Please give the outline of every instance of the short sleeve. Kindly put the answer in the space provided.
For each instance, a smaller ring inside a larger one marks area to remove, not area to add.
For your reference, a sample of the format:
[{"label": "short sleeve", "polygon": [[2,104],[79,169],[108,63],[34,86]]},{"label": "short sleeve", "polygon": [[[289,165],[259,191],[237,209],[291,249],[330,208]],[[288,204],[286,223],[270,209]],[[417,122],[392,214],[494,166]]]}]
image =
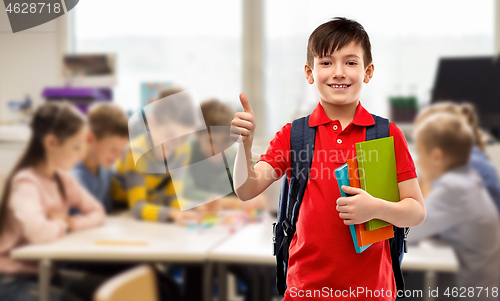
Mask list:
[{"label": "short sleeve", "polygon": [[290,141],[291,123],[287,123],[279,132],[277,132],[273,140],[271,141],[266,153],[261,155],[258,161],[263,161],[268,163],[273,167],[280,178],[289,170],[291,166],[290,157]]},{"label": "short sleeve", "polygon": [[401,182],[413,178],[417,177],[415,166],[412,158],[409,151],[407,142],[403,133],[394,123],[390,123],[390,134],[394,139],[394,143],[397,174],[398,182]]}]

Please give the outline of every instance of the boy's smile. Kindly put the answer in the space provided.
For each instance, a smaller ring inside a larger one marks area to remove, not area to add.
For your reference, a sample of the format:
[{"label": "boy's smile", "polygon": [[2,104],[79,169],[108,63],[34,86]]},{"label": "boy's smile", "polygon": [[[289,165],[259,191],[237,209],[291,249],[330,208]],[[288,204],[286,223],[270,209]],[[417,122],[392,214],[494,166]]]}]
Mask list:
[{"label": "boy's smile", "polygon": [[343,84],[331,84],[327,85],[330,86],[333,90],[338,91],[344,91],[348,89],[351,85]]},{"label": "boy's smile", "polygon": [[312,70],[307,64],[305,69],[307,81],[311,84],[315,83],[321,103],[323,107],[328,106],[344,105],[358,102],[363,82],[368,83],[372,76],[374,68],[371,62],[365,69],[363,58],[363,51],[362,47],[353,41],[341,49],[323,57],[314,57],[314,67]]}]

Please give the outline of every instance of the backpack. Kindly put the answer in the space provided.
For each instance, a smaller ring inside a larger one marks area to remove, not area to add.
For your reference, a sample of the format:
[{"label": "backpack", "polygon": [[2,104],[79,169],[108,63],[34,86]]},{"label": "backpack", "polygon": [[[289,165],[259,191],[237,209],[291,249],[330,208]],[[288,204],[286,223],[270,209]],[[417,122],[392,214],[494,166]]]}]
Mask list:
[{"label": "backpack", "polygon": [[[279,294],[284,294],[286,287],[286,279],[289,255],[289,247],[292,239],[295,233],[295,226],[300,207],[305,191],[314,152],[315,135],[316,127],[309,127],[309,116],[300,118],[293,121],[291,126],[290,143],[292,152],[299,155],[291,155],[291,175],[289,180],[285,174],[281,190],[277,218],[277,223],[273,223],[273,250],[276,257],[276,285]],[[397,291],[404,291],[404,281],[401,269],[401,263],[403,258],[403,254],[407,253],[406,238],[410,228],[400,228],[393,225],[394,237],[389,240],[392,264],[396,285]],[[372,114],[376,124],[366,127],[366,141],[382,138],[389,137],[389,120]]]}]

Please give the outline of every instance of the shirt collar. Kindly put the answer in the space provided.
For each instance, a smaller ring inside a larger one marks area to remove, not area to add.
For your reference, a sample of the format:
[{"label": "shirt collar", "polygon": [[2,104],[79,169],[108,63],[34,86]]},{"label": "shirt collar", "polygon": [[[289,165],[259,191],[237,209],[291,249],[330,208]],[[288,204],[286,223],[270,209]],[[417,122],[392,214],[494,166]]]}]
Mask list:
[{"label": "shirt collar", "polygon": [[[352,123],[359,126],[369,126],[375,124],[375,122],[372,115],[362,106],[359,100],[356,110]],[[309,119],[309,126],[314,127],[319,125],[328,123],[332,121],[326,114],[320,102],[319,102],[315,109],[312,113]]]}]

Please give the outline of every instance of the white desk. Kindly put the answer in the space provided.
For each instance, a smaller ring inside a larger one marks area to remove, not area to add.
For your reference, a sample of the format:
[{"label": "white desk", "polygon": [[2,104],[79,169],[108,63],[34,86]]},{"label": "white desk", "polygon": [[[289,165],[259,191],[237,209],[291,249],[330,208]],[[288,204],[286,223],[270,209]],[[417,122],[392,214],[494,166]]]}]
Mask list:
[{"label": "white desk", "polygon": [[459,268],[459,263],[452,248],[446,244],[438,241],[429,240],[423,241],[417,245],[408,245],[408,253],[405,254],[402,264],[402,269],[409,271],[421,271],[452,272],[458,272]]},{"label": "white desk", "polygon": [[[50,278],[51,261],[88,261],[165,262],[193,262],[204,264],[204,291],[208,300],[210,291],[212,266],[208,260],[208,252],[230,235],[229,228],[217,226],[204,230],[190,230],[186,228],[168,224],[136,221],[129,217],[109,217],[104,226],[70,234],[59,240],[49,244],[25,246],[15,250],[10,254],[13,258],[23,260],[40,260],[39,277],[42,301],[47,301]],[[96,244],[96,241],[135,242],[145,243],[145,245],[106,245]]]},{"label": "white desk", "polygon": [[449,246],[441,242],[433,240],[421,241],[418,245],[408,245],[408,252],[404,256],[402,264],[402,269],[406,271],[420,271],[425,272],[423,294],[424,300],[429,300],[436,299],[428,296],[428,288],[435,289],[437,285],[437,272],[457,273],[459,269],[459,262],[452,248]]},{"label": "white desk", "polygon": [[[261,223],[251,224],[246,225],[219,245],[209,252],[209,259],[217,263],[219,287],[219,301],[227,301],[227,264],[250,264],[271,266],[274,272],[275,259],[272,248],[272,221],[267,220]],[[257,272],[254,269],[252,285],[253,295],[255,301],[260,300],[258,296],[259,288],[259,281]],[[263,289],[266,293],[270,298],[271,292],[270,287],[264,287]],[[264,284],[270,283],[270,279],[265,279]],[[275,275],[270,272],[268,276]]]},{"label": "white desk", "polygon": [[275,257],[273,256],[272,243],[272,222],[267,221],[262,223],[254,223],[246,225],[236,233],[227,239],[222,243],[213,249],[209,254],[209,258],[214,261],[222,261],[226,263],[241,263],[252,264],[275,265]]},{"label": "white desk", "polygon": [[[272,222],[266,221],[265,223],[257,224],[249,224],[219,245],[210,252],[209,258],[214,261],[218,262],[219,278],[219,292],[221,295],[221,300],[226,300],[226,270],[225,265],[228,263],[275,265],[275,259],[272,253]],[[418,245],[409,245],[408,252],[404,256],[402,265],[402,269],[406,271],[421,271],[425,272],[425,288],[430,287],[433,289],[436,285],[436,272],[457,272],[459,268],[459,264],[452,248],[436,241],[425,241]],[[255,284],[252,288],[256,289]]]}]

